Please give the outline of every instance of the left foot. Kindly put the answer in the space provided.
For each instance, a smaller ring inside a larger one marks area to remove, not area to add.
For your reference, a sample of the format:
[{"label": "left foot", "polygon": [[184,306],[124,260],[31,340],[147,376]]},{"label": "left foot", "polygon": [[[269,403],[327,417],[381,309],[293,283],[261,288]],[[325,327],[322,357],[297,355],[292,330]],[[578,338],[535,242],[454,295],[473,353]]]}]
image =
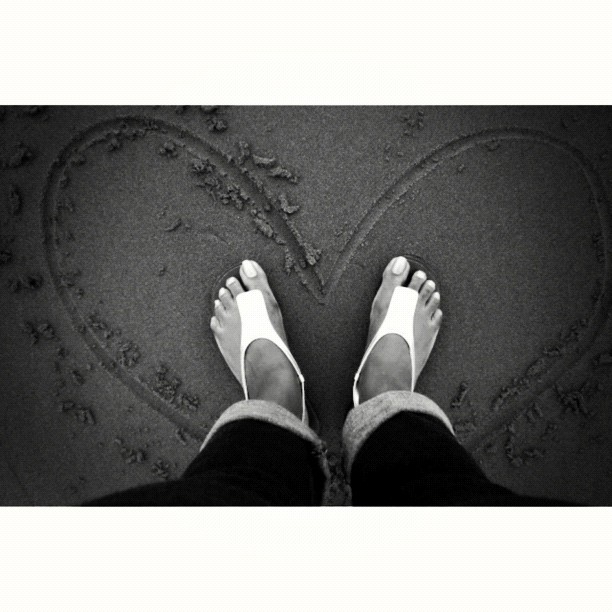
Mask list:
[{"label": "left foot", "polygon": [[[431,352],[442,321],[442,312],[438,307],[440,303],[440,294],[435,289],[435,283],[427,278],[425,272],[418,270],[413,276],[408,286],[419,293],[413,320],[413,334],[415,346],[409,348],[405,340],[397,334],[388,334],[379,339],[366,360],[358,381],[360,403],[387,391],[398,390],[412,390],[412,380],[416,381],[427,361]],[[370,317],[370,327],[366,347],[370,344],[385,318],[395,288],[404,285],[409,275],[410,266],[405,257],[401,256],[391,260],[385,269],[380,287],[373,301]],[[410,349],[415,351],[416,372],[412,372]]]},{"label": "left foot", "polygon": [[[284,328],[281,311],[270,287],[265,273],[259,264],[251,260],[245,260],[240,267],[240,280],[232,277],[226,281],[226,287],[219,290],[219,299],[215,300],[215,315],[211,318],[210,327],[214,334],[221,353],[231,370],[240,382],[241,376],[240,349],[241,333],[241,321],[236,296],[245,291],[258,289],[262,291],[270,320],[274,328],[284,342],[288,344]],[[249,399],[260,399],[277,402],[302,420],[302,395],[301,386],[294,367],[276,344],[266,339],[257,339],[248,346],[245,356],[245,373]]]}]

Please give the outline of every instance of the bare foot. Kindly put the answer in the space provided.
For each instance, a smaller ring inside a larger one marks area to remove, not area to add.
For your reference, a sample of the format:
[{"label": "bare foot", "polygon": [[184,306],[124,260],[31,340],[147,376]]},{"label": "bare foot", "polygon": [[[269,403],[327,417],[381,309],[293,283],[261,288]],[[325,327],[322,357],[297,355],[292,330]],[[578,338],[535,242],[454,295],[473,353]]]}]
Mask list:
[{"label": "bare foot", "polygon": [[[233,276],[226,281],[227,288],[222,288],[219,292],[219,299],[215,301],[215,314],[211,319],[210,326],[214,334],[221,353],[231,370],[240,382],[241,376],[240,351],[241,325],[239,309],[235,299],[237,295],[245,291],[258,289],[262,291],[272,325],[287,345],[287,340],[279,306],[269,286],[266,275],[260,265],[251,260],[244,260],[240,269],[240,276],[243,284]],[[261,399],[275,402],[286,408],[302,420],[302,395],[300,383],[294,368],[283,352],[272,342],[266,339],[258,339],[251,343],[246,350],[245,359],[246,381],[250,399]]]},{"label": "bare foot", "polygon": [[[392,390],[411,390],[412,368],[409,348],[405,340],[397,334],[390,334],[382,337],[376,344],[363,367],[358,382],[358,387],[361,403],[381,393]],[[440,302],[440,295],[435,289],[435,283],[427,278],[423,271],[416,271],[408,286],[419,292],[414,319],[415,366],[416,370],[414,378],[415,383],[429,357],[441,324],[442,312],[438,307]],[[382,282],[371,308],[369,333],[366,347],[370,343],[385,318],[394,289],[404,284],[409,274],[409,262],[403,257],[396,257],[389,262],[383,274]]]}]

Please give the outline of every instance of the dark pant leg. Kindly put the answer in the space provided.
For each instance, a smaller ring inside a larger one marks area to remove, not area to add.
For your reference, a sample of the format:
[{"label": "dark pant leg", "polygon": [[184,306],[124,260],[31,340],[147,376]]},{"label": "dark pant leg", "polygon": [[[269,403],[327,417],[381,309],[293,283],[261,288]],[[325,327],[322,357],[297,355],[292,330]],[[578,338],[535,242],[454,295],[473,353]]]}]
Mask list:
[{"label": "dark pant leg", "polygon": [[179,479],[171,482],[148,485],[127,491],[109,495],[85,504],[96,506],[106,505],[117,506],[186,506],[196,505],[211,506],[316,505],[320,503],[324,486],[324,477],[311,444],[297,435],[281,427],[256,419],[242,419],[225,424],[217,431]]},{"label": "dark pant leg", "polygon": [[416,506],[420,505],[435,506],[524,506],[569,505],[565,502],[519,495],[490,481],[474,460],[438,418],[425,414],[403,411],[394,415],[372,432],[356,455],[351,469],[351,485],[354,505]]}]

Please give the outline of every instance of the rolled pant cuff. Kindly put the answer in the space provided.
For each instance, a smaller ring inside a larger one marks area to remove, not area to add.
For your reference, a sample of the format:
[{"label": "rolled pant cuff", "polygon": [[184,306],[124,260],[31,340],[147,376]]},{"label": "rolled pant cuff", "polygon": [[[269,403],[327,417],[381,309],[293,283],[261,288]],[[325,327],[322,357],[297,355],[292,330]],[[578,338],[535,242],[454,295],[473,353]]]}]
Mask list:
[{"label": "rolled pant cuff", "polygon": [[313,455],[317,456],[319,464],[324,475],[327,489],[329,484],[330,474],[327,458],[327,449],[325,444],[311,428],[305,424],[296,416],[280,405],[270,401],[251,399],[235,402],[221,414],[207,435],[200,449],[200,453],[217,431],[226,424],[243,419],[255,419],[275,425],[291,432],[313,445]]},{"label": "rolled pant cuff", "polygon": [[425,396],[418,393],[407,391],[390,391],[381,394],[351,409],[345,422],[342,433],[344,450],[344,461],[346,475],[349,480],[351,471],[355,457],[369,436],[383,423],[400,412],[412,412],[430,415],[437,418],[455,435],[451,422],[441,408],[434,402]]}]

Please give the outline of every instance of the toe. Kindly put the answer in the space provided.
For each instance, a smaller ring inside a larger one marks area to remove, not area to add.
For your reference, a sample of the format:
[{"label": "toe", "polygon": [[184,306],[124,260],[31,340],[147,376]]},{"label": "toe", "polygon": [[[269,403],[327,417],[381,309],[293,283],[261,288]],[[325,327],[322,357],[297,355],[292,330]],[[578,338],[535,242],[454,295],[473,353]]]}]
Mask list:
[{"label": "toe", "polygon": [[442,311],[439,309],[437,309],[434,314],[432,318],[432,322],[434,326],[439,327],[440,327],[442,319]]},{"label": "toe", "polygon": [[215,317],[219,317],[225,312],[225,308],[219,299],[214,300],[214,305]]},{"label": "toe", "polygon": [[245,286],[248,290],[259,289],[263,291],[269,291],[270,289],[266,275],[264,271],[258,263],[252,260],[244,260],[240,268],[240,276]]},{"label": "toe", "polygon": [[222,304],[225,309],[229,309],[232,305],[233,299],[232,295],[230,291],[223,286],[219,291],[219,298]]},{"label": "toe", "polygon": [[440,296],[439,292],[434,292],[427,303],[426,307],[433,317],[440,303]]},{"label": "toe", "polygon": [[226,285],[232,294],[233,297],[236,298],[238,294],[243,293],[244,290],[240,282],[235,277],[231,277],[226,281]]},{"label": "toe", "polygon": [[426,273],[421,270],[417,270],[414,274],[409,284],[409,287],[419,292],[426,279]]},{"label": "toe", "polygon": [[392,295],[396,287],[403,285],[407,278],[410,270],[410,265],[407,259],[401,255],[390,260],[382,274],[382,281],[374,300],[373,301],[370,316],[372,318],[377,319],[386,312]]},{"label": "toe", "polygon": [[219,321],[216,316],[213,316],[210,321],[210,326],[211,330],[215,333],[218,333],[220,330],[220,325]]},{"label": "toe", "polygon": [[427,302],[433,293],[435,289],[435,283],[429,278],[422,286],[420,292],[420,298],[423,303],[427,303]]},{"label": "toe", "polygon": [[383,273],[382,287],[394,287],[402,285],[405,282],[409,272],[410,266],[406,258],[402,256],[399,256],[392,259],[388,264]]}]

